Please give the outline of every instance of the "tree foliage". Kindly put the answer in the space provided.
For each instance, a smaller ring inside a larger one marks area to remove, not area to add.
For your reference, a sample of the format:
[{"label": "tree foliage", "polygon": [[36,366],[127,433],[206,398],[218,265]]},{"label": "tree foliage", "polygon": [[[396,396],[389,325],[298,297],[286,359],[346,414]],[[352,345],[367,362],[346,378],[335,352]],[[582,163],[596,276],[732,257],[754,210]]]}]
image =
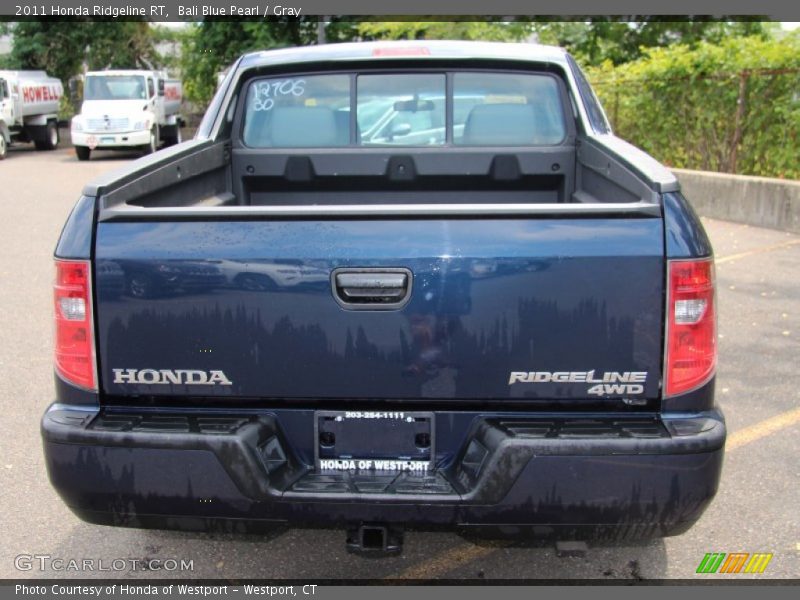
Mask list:
[{"label": "tree foliage", "polygon": [[759,21],[728,21],[705,18],[677,21],[670,21],[663,18],[646,18],[640,21],[628,21],[610,17],[594,17],[584,21],[559,21],[535,22],[534,29],[540,42],[565,47],[583,64],[598,65],[606,61],[618,64],[641,58],[646,48],[663,47],[676,44],[683,44],[692,47],[701,42],[719,43],[730,37],[754,36],[767,37],[769,25]]},{"label": "tree foliage", "polygon": [[[756,35],[767,36],[768,25],[757,21],[729,21],[702,19],[678,21],[650,18],[636,22],[612,18],[597,17],[581,21],[538,21],[524,18],[438,21],[433,19],[380,21],[376,19],[353,21],[342,18],[325,19],[323,40],[329,42],[372,40],[404,40],[445,39],[499,41],[523,41],[535,35],[543,43],[565,46],[584,64],[598,65],[607,60],[619,64],[642,57],[643,48],[665,46],[676,43],[693,45],[703,41],[719,42],[729,36]],[[293,45],[317,43],[320,35],[316,18],[259,21],[223,21],[209,20],[191,26],[184,36],[182,58],[187,96],[199,104],[207,102],[215,89],[218,74],[244,52]]]},{"label": "tree foliage", "polygon": [[461,20],[455,21],[407,21],[403,20],[390,22],[372,21],[366,21],[358,24],[357,31],[361,38],[369,40],[381,39],[394,40],[448,39],[463,40],[498,41],[522,41],[532,34],[532,24],[524,21],[492,21],[488,20],[474,21]]},{"label": "tree foliage", "polygon": [[644,58],[615,67],[610,60],[588,72],[617,133],[671,166],[776,177],[800,178],[800,36],[792,35],[780,40],[766,39],[756,36],[725,39],[719,43],[700,42],[693,48],[683,45],[645,50]]},{"label": "tree foliage", "polygon": [[324,20],[322,33],[316,18],[259,21],[224,21],[208,20],[191,26],[184,35],[182,45],[182,68],[187,98],[201,105],[209,101],[216,87],[218,75],[244,52],[318,43],[321,33],[325,43],[381,39],[473,39],[513,41],[524,39],[530,32],[530,23],[470,22],[399,21],[385,22],[372,21],[358,22],[336,17]]},{"label": "tree foliage", "polygon": [[83,29],[78,23],[56,22],[25,21],[16,24],[13,30],[13,42],[10,61],[15,68],[24,69],[42,69],[64,81],[78,73],[85,55],[86,38]]},{"label": "tree foliage", "polygon": [[161,62],[154,49],[153,38],[149,24],[142,21],[23,21],[13,25],[13,44],[9,63],[15,69],[42,69],[65,82],[81,71],[84,63],[91,69],[114,68],[151,68]]},{"label": "tree foliage", "polygon": [[222,21],[209,20],[199,23],[191,24],[183,39],[181,56],[182,70],[184,81],[184,92],[190,100],[203,104],[209,101],[217,85],[217,76],[237,58],[243,53],[258,49],[281,47],[299,43],[304,41],[298,34],[297,22],[281,24],[267,22],[241,21]]},{"label": "tree foliage", "polygon": [[121,21],[117,22],[95,22],[87,27],[87,50],[85,61],[90,70],[95,70],[107,68],[134,68],[151,69],[160,67],[161,57],[155,52],[153,29],[149,23],[141,21]]},{"label": "tree foliage", "polygon": [[[187,98],[200,106],[210,101],[217,84],[218,76],[241,55],[246,52],[317,43],[320,32],[317,18],[287,19],[256,21],[227,21],[209,20],[193,24],[182,34],[181,66],[184,79],[184,90]],[[337,18],[333,18],[324,24],[324,40],[328,42],[352,41],[358,36],[357,23]]]}]

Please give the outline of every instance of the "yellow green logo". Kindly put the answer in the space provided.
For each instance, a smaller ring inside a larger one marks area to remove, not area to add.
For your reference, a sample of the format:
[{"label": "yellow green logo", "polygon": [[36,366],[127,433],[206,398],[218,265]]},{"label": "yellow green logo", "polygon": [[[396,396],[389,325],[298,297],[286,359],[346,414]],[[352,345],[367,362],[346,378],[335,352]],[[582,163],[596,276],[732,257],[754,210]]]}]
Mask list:
[{"label": "yellow green logo", "polygon": [[774,555],[770,553],[707,553],[701,561],[697,568],[696,573],[707,574],[712,574],[716,573],[725,574],[752,573],[763,573]]}]

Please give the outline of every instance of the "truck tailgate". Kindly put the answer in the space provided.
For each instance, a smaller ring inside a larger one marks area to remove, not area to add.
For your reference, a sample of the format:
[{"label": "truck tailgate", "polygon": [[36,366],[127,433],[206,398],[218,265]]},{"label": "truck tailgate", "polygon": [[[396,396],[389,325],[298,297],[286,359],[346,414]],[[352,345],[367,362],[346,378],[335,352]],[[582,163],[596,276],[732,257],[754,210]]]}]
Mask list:
[{"label": "truck tailgate", "polygon": [[[100,222],[97,228],[95,278],[99,371],[102,389],[113,397],[150,396],[181,398],[226,397],[243,401],[257,399],[329,399],[547,400],[585,402],[599,398],[655,399],[660,395],[664,266],[663,225],[661,217],[552,217],[547,218],[455,219],[251,220]],[[331,275],[337,269],[345,273],[408,273],[409,296],[389,311],[345,305]]]}]

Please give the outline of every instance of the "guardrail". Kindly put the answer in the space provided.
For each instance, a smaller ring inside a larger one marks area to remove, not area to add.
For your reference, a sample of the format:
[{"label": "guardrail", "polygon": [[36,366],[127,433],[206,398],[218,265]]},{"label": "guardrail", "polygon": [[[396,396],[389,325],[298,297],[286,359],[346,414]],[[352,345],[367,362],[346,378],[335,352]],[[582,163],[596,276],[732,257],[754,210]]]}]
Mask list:
[{"label": "guardrail", "polygon": [[699,215],[708,217],[797,233],[800,233],[800,181],[778,179],[679,169],[672,169],[680,182],[683,193]]}]

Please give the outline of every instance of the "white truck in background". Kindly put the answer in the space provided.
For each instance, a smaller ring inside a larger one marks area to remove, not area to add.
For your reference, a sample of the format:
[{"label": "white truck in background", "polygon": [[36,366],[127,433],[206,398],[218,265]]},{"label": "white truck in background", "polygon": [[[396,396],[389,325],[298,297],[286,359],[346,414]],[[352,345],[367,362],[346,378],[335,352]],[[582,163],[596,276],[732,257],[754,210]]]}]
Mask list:
[{"label": "white truck in background", "polygon": [[60,80],[49,76],[43,71],[0,70],[0,160],[5,158],[8,146],[13,142],[33,142],[38,150],[51,150],[56,148],[59,142],[58,121],[59,102],[63,94],[63,87]]},{"label": "white truck in background", "polygon": [[78,160],[88,160],[93,149],[114,149],[121,150],[140,149],[146,154],[155,152],[161,144],[170,145],[180,143],[182,119],[179,113],[182,99],[182,86],[180,81],[167,78],[165,73],[159,71],[137,70],[106,70],[86,73],[84,81],[83,101],[80,112],[71,121],[71,136]]}]

